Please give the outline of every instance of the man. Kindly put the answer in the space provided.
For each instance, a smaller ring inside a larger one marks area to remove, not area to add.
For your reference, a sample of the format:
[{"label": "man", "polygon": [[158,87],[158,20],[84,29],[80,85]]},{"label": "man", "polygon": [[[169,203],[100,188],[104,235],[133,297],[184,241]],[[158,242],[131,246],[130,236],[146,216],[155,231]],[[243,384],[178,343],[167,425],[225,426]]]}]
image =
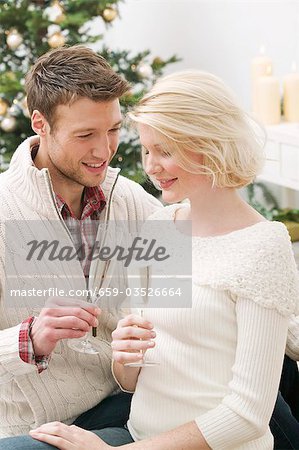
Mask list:
[{"label": "man", "polygon": [[[13,233],[19,243],[22,238],[21,223],[38,222],[42,235],[50,230],[57,240],[64,240],[76,249],[81,242],[90,249],[95,241],[101,241],[101,228],[98,224],[113,220],[142,221],[162,205],[137,184],[119,175],[119,171],[108,166],[117,149],[122,118],[118,99],[129,89],[128,83],[112,70],[103,58],[83,46],[78,46],[56,49],[40,57],[27,75],[26,81],[27,101],[33,129],[36,135],[25,140],[14,153],[9,169],[0,176],[0,216],[3,223],[13,223]],[[0,238],[1,257],[0,272],[1,277],[0,346],[0,437],[24,435],[32,428],[54,420],[77,424],[88,429],[114,425],[127,420],[130,397],[125,394],[117,394],[117,387],[110,370],[111,360],[110,347],[107,343],[118,319],[117,314],[104,309],[97,320],[98,310],[93,304],[89,308],[71,305],[63,308],[45,307],[36,317],[31,298],[22,298],[21,307],[14,307],[4,300],[7,289],[7,264],[18,257],[11,248],[12,240],[6,239],[3,226]],[[44,258],[35,263],[30,261],[31,278],[18,271],[12,287],[19,287],[24,283],[31,288],[60,285],[66,288],[94,289],[96,280],[104,278],[106,266],[84,256],[81,261],[75,260],[68,262],[60,258],[49,269]],[[66,340],[82,337],[90,328],[98,325],[98,344],[102,346],[99,355],[84,355],[69,348]],[[26,448],[27,436],[13,439],[13,448]],[[8,440],[2,448],[0,438],[0,449],[9,447]],[[42,448],[49,448],[44,444],[37,444]],[[44,281],[47,273],[49,284]]]}]

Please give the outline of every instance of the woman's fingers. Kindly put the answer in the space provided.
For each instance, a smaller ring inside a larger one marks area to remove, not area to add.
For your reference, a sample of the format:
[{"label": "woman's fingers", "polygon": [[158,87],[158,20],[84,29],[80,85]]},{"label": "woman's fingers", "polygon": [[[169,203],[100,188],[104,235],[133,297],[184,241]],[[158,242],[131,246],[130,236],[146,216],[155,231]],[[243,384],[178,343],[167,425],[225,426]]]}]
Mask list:
[{"label": "woman's fingers", "polygon": [[112,333],[112,340],[111,345],[113,352],[112,356],[113,360],[121,364],[125,364],[140,361],[143,357],[146,350],[155,346],[155,342],[153,340],[156,336],[152,323],[140,316],[131,314],[120,320],[117,327]]},{"label": "woman's fingers", "polygon": [[125,327],[117,328],[113,331],[112,336],[113,342],[114,340],[131,339],[141,339],[148,340],[156,337],[156,333],[151,329],[147,329],[140,326],[127,326]]},{"label": "woman's fingers", "polygon": [[114,352],[118,351],[122,351],[137,352],[142,350],[143,351],[149,348],[153,348],[155,346],[155,342],[151,340],[145,340],[147,341],[140,340],[136,340],[130,339],[132,340],[116,340],[112,341],[111,345],[112,349]]},{"label": "woman's fingers", "polygon": [[139,361],[143,360],[144,354],[139,352],[140,353],[128,353],[121,351],[117,352],[113,352],[113,360],[121,364],[125,364]]},{"label": "woman's fingers", "polygon": [[130,314],[125,317],[118,322],[118,327],[125,327],[134,325],[137,326],[148,329],[152,329],[153,328],[153,324],[147,320],[140,316],[132,314]]}]

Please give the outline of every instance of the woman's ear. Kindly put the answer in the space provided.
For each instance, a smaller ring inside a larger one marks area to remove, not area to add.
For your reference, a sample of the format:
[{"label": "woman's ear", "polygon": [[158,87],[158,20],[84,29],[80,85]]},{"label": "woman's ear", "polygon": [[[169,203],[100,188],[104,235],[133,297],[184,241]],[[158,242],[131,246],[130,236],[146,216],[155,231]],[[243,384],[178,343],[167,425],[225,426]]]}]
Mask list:
[{"label": "woman's ear", "polygon": [[44,136],[46,135],[48,123],[44,116],[37,110],[34,110],[31,117],[31,126],[33,130],[36,134],[40,136]]}]

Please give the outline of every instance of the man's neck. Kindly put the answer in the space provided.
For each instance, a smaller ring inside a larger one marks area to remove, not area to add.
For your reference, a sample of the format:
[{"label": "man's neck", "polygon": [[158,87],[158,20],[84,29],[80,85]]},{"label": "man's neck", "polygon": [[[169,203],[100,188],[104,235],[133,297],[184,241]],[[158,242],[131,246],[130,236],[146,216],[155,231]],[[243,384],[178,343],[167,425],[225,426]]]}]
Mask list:
[{"label": "man's neck", "polygon": [[80,219],[82,214],[83,208],[83,195],[84,187],[80,187],[80,191],[72,189],[65,184],[57,183],[52,179],[53,188],[55,193],[60,196],[68,206],[76,218]]}]

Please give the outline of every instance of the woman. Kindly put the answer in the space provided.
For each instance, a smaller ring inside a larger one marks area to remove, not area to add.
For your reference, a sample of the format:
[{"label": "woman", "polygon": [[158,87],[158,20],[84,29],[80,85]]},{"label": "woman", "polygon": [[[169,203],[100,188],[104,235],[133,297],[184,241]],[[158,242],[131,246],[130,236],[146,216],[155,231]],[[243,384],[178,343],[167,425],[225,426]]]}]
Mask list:
[{"label": "woman", "polygon": [[[256,450],[273,449],[273,440],[268,425],[276,400],[286,341],[289,315],[298,309],[296,303],[299,296],[297,272],[287,231],[281,223],[267,221],[247,204],[238,194],[237,190],[253,181],[262,164],[261,140],[257,133],[257,127],[237,105],[231,93],[216,76],[197,71],[188,71],[170,75],[160,79],[129,116],[137,124],[143,149],[144,170],[161,189],[163,200],[172,204],[156,214],[151,219],[172,220],[174,233],[179,232],[181,221],[192,220],[193,282],[192,308],[178,309],[148,309],[145,318],[131,315],[121,320],[113,334],[112,342],[115,378],[124,391],[134,391],[128,429],[104,430],[98,433],[108,444],[96,436],[78,429],[55,423],[46,425],[32,432],[32,436],[62,449],[107,449],[114,445],[128,444],[123,448],[166,450],[221,449]],[[151,369],[132,368],[124,364],[140,359],[140,349],[150,349],[153,359],[161,360],[161,365]],[[188,197],[190,204],[176,204]]]}]

